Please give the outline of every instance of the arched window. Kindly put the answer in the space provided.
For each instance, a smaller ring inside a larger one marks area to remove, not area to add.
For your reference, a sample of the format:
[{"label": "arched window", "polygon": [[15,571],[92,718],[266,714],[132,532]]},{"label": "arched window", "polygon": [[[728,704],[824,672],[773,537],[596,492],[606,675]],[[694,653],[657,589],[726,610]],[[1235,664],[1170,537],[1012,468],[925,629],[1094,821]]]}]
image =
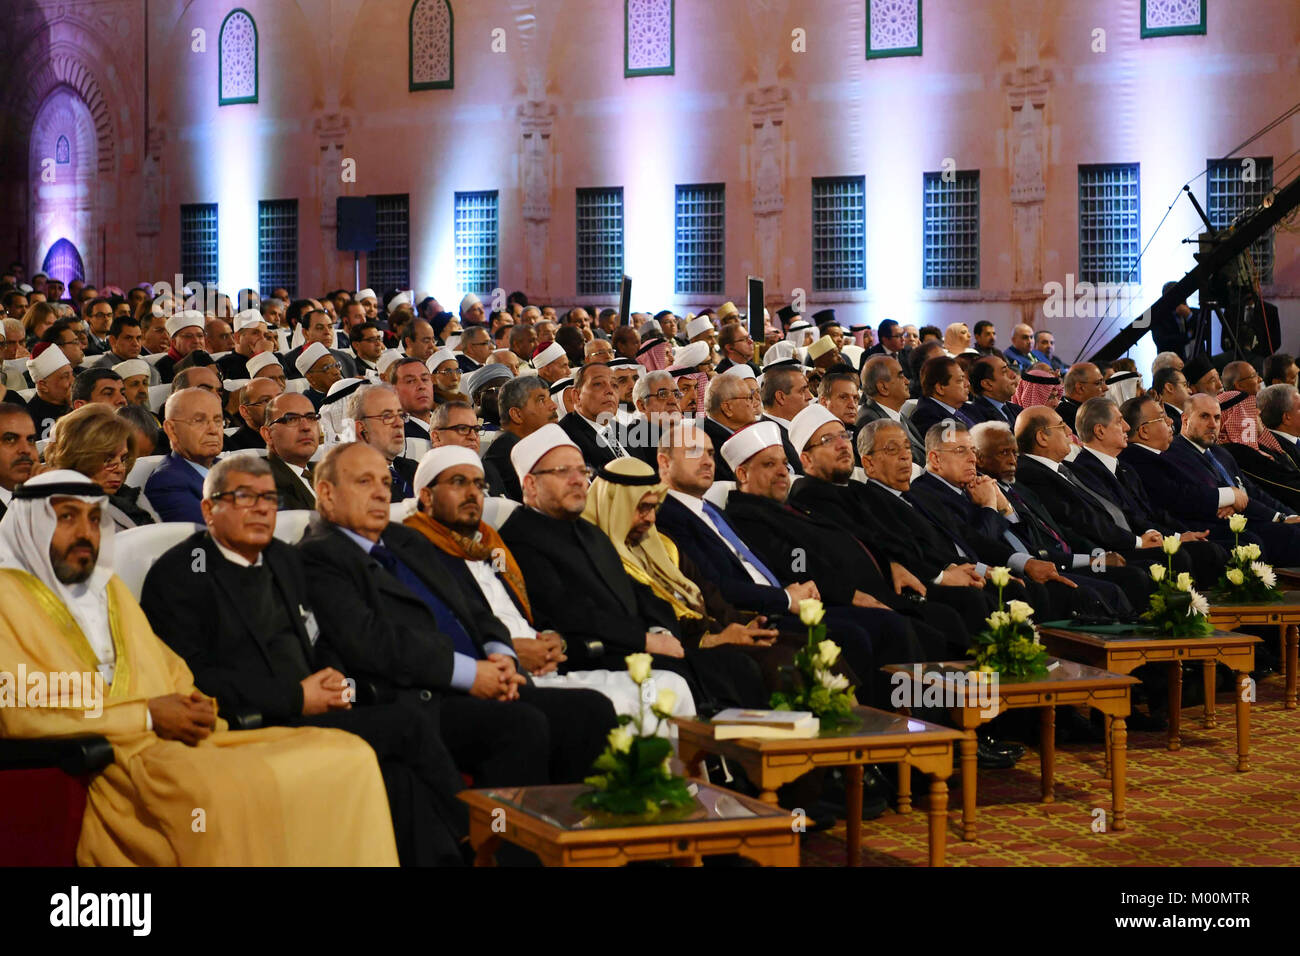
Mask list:
[{"label": "arched window", "polygon": [[70,164],[70,144],[68,138],[61,134],[56,141],[55,158],[57,165],[66,165]]},{"label": "arched window", "polygon": [[228,13],[222,24],[219,39],[219,106],[246,103],[256,103],[258,99],[258,35],[255,23],[251,15],[240,7]]},{"label": "arched window", "polygon": [[454,52],[453,15],[449,0],[416,0],[411,9],[409,24],[409,87],[411,91],[434,89],[451,89],[454,85]]},{"label": "arched window", "polygon": [[75,245],[66,238],[61,238],[53,244],[43,260],[42,270],[47,276],[64,282],[65,286],[76,280],[85,280],[85,272],[82,259]]},{"label": "arched window", "polygon": [[674,73],[674,60],[675,0],[625,0],[625,77]]}]

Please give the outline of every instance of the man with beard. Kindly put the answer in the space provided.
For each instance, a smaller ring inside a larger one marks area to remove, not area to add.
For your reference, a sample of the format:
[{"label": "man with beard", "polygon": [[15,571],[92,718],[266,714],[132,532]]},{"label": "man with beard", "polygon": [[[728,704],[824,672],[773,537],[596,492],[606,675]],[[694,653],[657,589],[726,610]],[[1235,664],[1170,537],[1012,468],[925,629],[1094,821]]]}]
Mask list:
[{"label": "man with beard", "polygon": [[38,460],[35,430],[31,416],[25,408],[9,403],[0,403],[0,518],[7,511],[12,501],[15,488],[30,478]]},{"label": "man with beard", "polygon": [[484,469],[492,494],[505,496],[519,502],[523,500],[522,489],[510,459],[510,454],[517,443],[547,424],[559,421],[558,411],[545,382],[535,375],[523,375],[505,383],[499,391],[497,399],[501,429],[501,433],[492,443],[483,456]]}]

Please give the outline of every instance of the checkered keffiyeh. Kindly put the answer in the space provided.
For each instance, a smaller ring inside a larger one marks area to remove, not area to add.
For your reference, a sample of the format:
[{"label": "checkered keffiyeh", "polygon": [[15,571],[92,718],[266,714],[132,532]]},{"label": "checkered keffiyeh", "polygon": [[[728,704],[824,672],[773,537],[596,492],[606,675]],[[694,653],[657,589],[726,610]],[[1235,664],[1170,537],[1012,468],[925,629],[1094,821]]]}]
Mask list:
[{"label": "checkered keffiyeh", "polygon": [[1261,447],[1277,451],[1283,451],[1275,436],[1268,429],[1263,428],[1259,420],[1256,397],[1247,393],[1233,390],[1221,393],[1217,396],[1222,412],[1219,441],[1244,445],[1259,451]]},{"label": "checkered keffiyeh", "polygon": [[1034,406],[1044,406],[1055,407],[1059,402],[1063,394],[1060,377],[1054,371],[1049,371],[1043,366],[1027,371],[1023,374],[1011,401],[1023,408]]}]

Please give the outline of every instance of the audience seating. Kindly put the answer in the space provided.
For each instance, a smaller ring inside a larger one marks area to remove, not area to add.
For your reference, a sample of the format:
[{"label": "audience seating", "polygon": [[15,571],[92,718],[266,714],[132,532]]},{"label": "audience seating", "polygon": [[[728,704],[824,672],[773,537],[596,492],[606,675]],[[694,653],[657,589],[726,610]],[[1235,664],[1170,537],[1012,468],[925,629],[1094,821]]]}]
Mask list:
[{"label": "audience seating", "polygon": [[171,384],[149,385],[148,396],[149,407],[156,412],[160,412],[163,408],[167,399],[171,393],[172,388]]},{"label": "audience seating", "polygon": [[135,488],[143,488],[149,477],[166,456],[162,455],[152,455],[138,458],[124,482],[125,486]]},{"label": "audience seating", "polygon": [[482,520],[492,528],[499,529],[520,504],[512,499],[501,497],[486,497],[484,501],[484,506]]},{"label": "audience seating", "polygon": [[188,522],[165,522],[160,524],[144,525],[118,532],[115,538],[114,570],[138,601],[145,577],[155,560],[168,550],[204,526]]},{"label": "audience seating", "polygon": [[317,514],[314,510],[283,510],[278,512],[276,519],[275,538],[287,544],[296,544],[303,536],[311,518]]},{"label": "audience seating", "polygon": [[737,483],[733,481],[715,481],[703,497],[720,510],[725,509],[731,491],[735,489]]},{"label": "audience seating", "polygon": [[431,441],[426,439],[407,437],[405,440],[405,447],[404,456],[418,462],[432,447]]}]

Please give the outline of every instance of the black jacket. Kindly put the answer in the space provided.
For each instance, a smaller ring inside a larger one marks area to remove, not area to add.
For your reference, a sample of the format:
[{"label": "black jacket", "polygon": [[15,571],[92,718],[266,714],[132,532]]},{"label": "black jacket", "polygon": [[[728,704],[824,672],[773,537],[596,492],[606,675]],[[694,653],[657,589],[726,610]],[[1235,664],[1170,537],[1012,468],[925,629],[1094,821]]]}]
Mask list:
[{"label": "black jacket", "polygon": [[1047,508],[1058,525],[1066,534],[1066,539],[1075,552],[1091,552],[1096,549],[1126,553],[1135,550],[1137,532],[1125,530],[1114,523],[1106,512],[1093,501],[1088,500],[1068,481],[1044,465],[1026,456],[1021,456],[1017,469],[1017,487],[1028,487]]},{"label": "black jacket", "polygon": [[929,513],[938,517],[948,527],[958,529],[964,545],[974,549],[979,560],[991,566],[1005,565],[1016,549],[1000,535],[1006,528],[1006,521],[993,509],[979,506],[963,492],[957,492],[936,476],[927,472],[912,482],[910,493]]},{"label": "black jacket", "polygon": [[226,436],[223,442],[223,450],[227,452],[247,450],[265,449],[267,446],[259,431],[251,428],[244,422],[234,434]]},{"label": "black jacket", "polygon": [[[926,461],[926,456],[924,444],[924,436],[918,432],[909,417],[903,416],[900,422],[894,423],[901,425],[908,437],[911,447],[913,461],[924,468]],[[893,420],[887,411],[875,399],[868,399],[860,405],[855,425],[858,432],[868,423],[875,420],[886,419]]]},{"label": "black jacket", "polygon": [[770,421],[777,425],[780,432],[783,446],[789,464],[796,475],[803,475],[803,469],[799,454],[795,449],[789,438],[788,428],[783,426],[777,419],[766,414],[761,414],[759,421]]},{"label": "black jacket", "polygon": [[712,441],[715,464],[714,481],[736,481],[736,476],[723,457],[721,451],[721,446],[735,434],[713,418],[706,416],[703,420],[703,428]]},{"label": "black jacket", "polygon": [[522,503],[522,491],[519,480],[510,458],[510,452],[520,440],[518,436],[503,430],[482,455],[485,477],[489,484],[491,494],[499,496],[504,496]]},{"label": "black jacket", "polygon": [[592,427],[578,412],[574,411],[564,416],[558,424],[577,445],[587,465],[593,468],[598,468],[618,457],[603,436],[598,434]]},{"label": "black jacket", "polygon": [[964,406],[962,410],[976,422],[994,421],[1007,424],[1014,429],[1017,416],[1024,410],[1019,406],[1010,402],[1004,403],[1000,412],[994,403],[985,396],[981,395],[975,397]]},{"label": "black jacket", "polygon": [[279,510],[314,510],[316,506],[314,495],[284,461],[271,453],[267,459],[270,465],[280,499]]},{"label": "black jacket", "polygon": [[[216,698],[223,707],[252,708],[261,713],[266,724],[282,723],[300,718],[303,704],[301,681],[313,671],[285,673],[282,663],[278,670],[266,643],[265,622],[255,619],[237,578],[239,569],[224,557],[209,534],[201,530],[166,552],[152,565],[143,586],[140,604],[156,634],[187,662],[200,689]],[[310,668],[316,652],[310,641],[303,612],[309,609],[304,572],[298,554],[289,546],[273,539],[262,554],[276,596],[283,602]]]}]

